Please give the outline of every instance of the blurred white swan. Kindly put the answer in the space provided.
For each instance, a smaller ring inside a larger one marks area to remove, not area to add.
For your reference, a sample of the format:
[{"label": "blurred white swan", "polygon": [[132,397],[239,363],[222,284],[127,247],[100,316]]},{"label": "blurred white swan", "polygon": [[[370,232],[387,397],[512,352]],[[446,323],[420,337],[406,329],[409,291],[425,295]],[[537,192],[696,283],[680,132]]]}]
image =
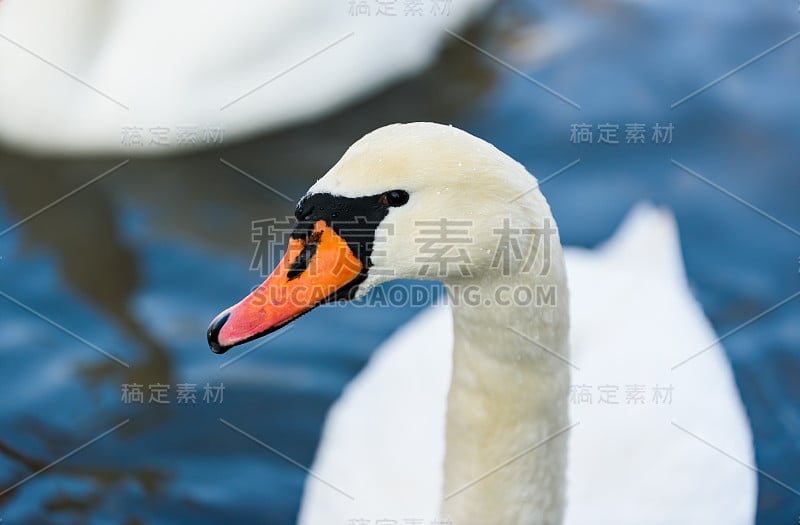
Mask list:
[{"label": "blurred white swan", "polygon": [[283,2],[176,0],[165,2],[146,0],[2,0],[0,8],[0,140],[25,149],[67,153],[126,152],[129,156],[140,152],[159,153],[209,145],[317,117],[399,79],[419,71],[431,63],[447,35],[444,29],[458,30],[484,10],[491,0],[352,1],[295,0]]}]

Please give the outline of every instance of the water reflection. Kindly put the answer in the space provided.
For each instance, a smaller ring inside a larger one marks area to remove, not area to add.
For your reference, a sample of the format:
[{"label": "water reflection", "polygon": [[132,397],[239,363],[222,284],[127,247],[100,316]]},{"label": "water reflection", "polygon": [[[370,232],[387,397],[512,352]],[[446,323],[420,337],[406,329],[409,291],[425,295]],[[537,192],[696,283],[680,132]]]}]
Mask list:
[{"label": "water reflection", "polygon": [[[31,215],[30,219],[7,233],[1,247],[9,247],[0,290],[129,365],[105,357],[11,302],[0,300],[0,310],[8,323],[27,326],[24,339],[39,331],[48,349],[32,358],[29,378],[22,380],[12,358],[24,349],[19,342],[0,346],[0,376],[7,378],[9,396],[22,389],[37,402],[6,405],[1,436],[0,517],[16,523],[99,523],[111,512],[118,523],[217,523],[222,519],[292,523],[304,473],[254,446],[217,422],[221,413],[305,464],[311,462],[321,420],[335,393],[364,360],[343,359],[331,353],[325,359],[336,364],[336,374],[311,375],[305,358],[288,354],[254,376],[246,363],[221,371],[202,340],[207,321],[213,313],[253,283],[245,264],[251,258],[250,221],[293,213],[293,203],[253,181],[252,176],[295,200],[360,136],[383,123],[411,120],[448,121],[492,87],[490,69],[462,45],[445,48],[440,62],[429,71],[323,121],[210,151],[172,158],[136,158],[64,200],[58,200],[126,159],[116,158],[80,159],[34,158],[0,150],[0,191],[4,229]],[[177,383],[227,382],[231,400],[218,407],[199,401],[194,406],[176,406],[174,393]],[[169,406],[121,403],[120,385],[170,385],[174,396]],[[363,343],[362,355],[378,344],[396,322],[387,317]],[[49,469],[49,463],[128,420],[112,433]],[[266,474],[276,487],[253,488],[250,473]],[[58,368],[58,381],[41,370]],[[485,29],[471,33],[470,38],[484,39]],[[255,413],[264,413],[264,421],[252,421]],[[219,488],[219,477],[234,479]],[[40,471],[31,481],[15,485]],[[168,265],[168,276],[158,275]],[[310,379],[317,388],[305,388]]]}]

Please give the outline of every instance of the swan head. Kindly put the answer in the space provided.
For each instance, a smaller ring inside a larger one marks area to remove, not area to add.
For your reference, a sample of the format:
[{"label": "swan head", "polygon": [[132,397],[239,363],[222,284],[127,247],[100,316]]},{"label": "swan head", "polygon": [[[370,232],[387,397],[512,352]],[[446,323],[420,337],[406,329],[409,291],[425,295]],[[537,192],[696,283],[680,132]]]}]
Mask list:
[{"label": "swan head", "polygon": [[[538,231],[545,232],[546,242],[560,247],[550,210],[533,177],[521,165],[486,142],[452,126],[429,123],[394,124],[373,131],[354,143],[334,166],[310,188],[294,210],[297,221],[284,258],[262,285],[240,302],[219,314],[208,328],[208,342],[213,351],[221,353],[238,344],[269,334],[326,301],[358,299],[379,283],[397,279],[431,279],[454,285],[492,280],[501,275],[514,276],[526,265],[542,265],[542,257],[514,257],[531,251]],[[498,247],[505,230],[519,233],[502,261],[498,260]]]}]

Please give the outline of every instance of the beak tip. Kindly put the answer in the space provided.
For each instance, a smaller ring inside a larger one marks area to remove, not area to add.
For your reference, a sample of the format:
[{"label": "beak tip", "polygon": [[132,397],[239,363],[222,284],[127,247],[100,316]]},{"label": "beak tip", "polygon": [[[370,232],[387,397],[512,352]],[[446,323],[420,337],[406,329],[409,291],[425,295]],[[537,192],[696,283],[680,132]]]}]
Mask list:
[{"label": "beak tip", "polygon": [[219,336],[220,332],[230,316],[230,312],[224,312],[218,316],[210,324],[207,333],[207,339],[210,349],[216,354],[222,354],[231,348],[232,345],[225,346],[219,342]]}]

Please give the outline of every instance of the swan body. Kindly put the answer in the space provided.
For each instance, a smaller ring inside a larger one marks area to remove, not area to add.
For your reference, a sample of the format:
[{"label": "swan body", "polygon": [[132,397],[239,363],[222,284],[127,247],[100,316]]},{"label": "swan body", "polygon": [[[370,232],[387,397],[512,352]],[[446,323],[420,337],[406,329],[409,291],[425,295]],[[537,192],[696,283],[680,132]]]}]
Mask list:
[{"label": "swan body", "polygon": [[[414,123],[382,127],[357,141],[297,205],[297,223],[284,259],[262,285],[212,320],[207,336],[216,353],[274,331],[323,302],[363,297],[372,287],[401,277],[444,281],[450,305],[423,314],[384,346],[331,410],[299,515],[300,524],[407,522],[422,523],[545,525],[592,523],[752,523],[756,488],[750,433],[729,367],[709,325],[687,288],[674,220],[664,212],[641,207],[612,240],[593,252],[573,250],[565,257],[551,211],[534,178],[521,165],[486,142],[455,128],[431,123]],[[540,300],[501,299],[501,292],[527,292]],[[431,232],[449,240],[448,248],[431,250]],[[456,228],[441,236],[446,224]]]},{"label": "swan body", "polygon": [[[757,479],[752,471],[671,424],[678,424],[749,466],[754,464],[750,429],[722,346],[715,345],[692,361],[671,372],[671,367],[714,342],[716,335],[689,291],[684,272],[675,222],[668,212],[640,204],[628,217],[614,237],[595,250],[567,248],[566,257],[571,292],[572,362],[581,369],[573,371],[569,419],[578,425],[570,431],[565,524],[699,524],[716,523],[749,524],[754,523]],[[430,520],[439,516],[447,395],[452,367],[452,313],[447,305],[432,306],[397,331],[374,354],[365,368],[348,386],[328,414],[312,473],[307,479],[298,524],[348,523],[351,518],[403,520],[409,518]],[[627,404],[625,385],[645,384],[646,404]],[[598,386],[618,386],[617,405],[598,404]],[[654,404],[652,386],[674,386],[671,403]],[[350,501],[318,480],[334,484],[354,497]],[[592,402],[575,399],[589,385]]]},{"label": "swan body", "polygon": [[371,13],[353,11],[362,2],[307,0],[284,2],[219,2],[208,0],[178,0],[169,2],[117,0],[5,0],[0,3],[0,113],[0,140],[26,149],[74,154],[103,152],[160,153],[207,146],[317,117],[427,67],[433,60],[448,34],[443,29],[458,30],[489,6],[490,0],[462,0],[455,2],[424,2],[413,11],[406,11],[403,2],[394,2],[393,16],[378,15],[378,2],[368,2]]}]

